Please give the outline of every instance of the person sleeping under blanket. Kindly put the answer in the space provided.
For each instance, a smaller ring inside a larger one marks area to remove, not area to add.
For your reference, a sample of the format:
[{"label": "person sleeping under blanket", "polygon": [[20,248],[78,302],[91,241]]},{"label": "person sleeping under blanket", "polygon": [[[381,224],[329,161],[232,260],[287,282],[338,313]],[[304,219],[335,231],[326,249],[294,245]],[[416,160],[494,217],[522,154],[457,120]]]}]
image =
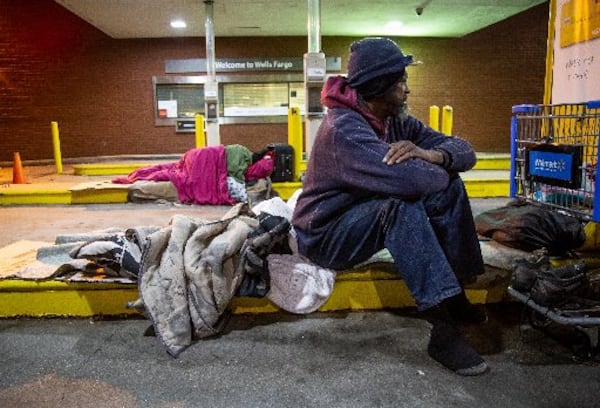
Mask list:
[{"label": "person sleeping under blanket", "polygon": [[177,199],[182,203],[193,204],[224,205],[232,205],[237,202],[243,202],[247,200],[246,184],[252,184],[261,179],[269,177],[273,171],[274,163],[272,152],[266,152],[257,158],[250,150],[240,144],[226,146],[222,145],[191,149],[185,153],[179,161],[147,166],[135,170],[126,176],[114,178],[111,182],[121,184],[132,184],[139,181],[170,182],[176,190]]}]

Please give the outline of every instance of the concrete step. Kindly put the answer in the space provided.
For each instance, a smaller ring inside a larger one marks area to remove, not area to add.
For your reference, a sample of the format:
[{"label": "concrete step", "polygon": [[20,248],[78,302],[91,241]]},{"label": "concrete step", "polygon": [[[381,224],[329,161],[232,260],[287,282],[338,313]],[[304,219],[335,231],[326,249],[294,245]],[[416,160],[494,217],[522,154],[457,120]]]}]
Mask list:
[{"label": "concrete step", "polygon": [[[64,204],[86,204],[127,203],[127,185],[111,183],[111,179],[115,176],[127,174],[139,168],[160,162],[161,161],[118,161],[106,163],[102,162],[76,164],[72,166],[73,174],[60,174],[36,178],[25,184],[4,184],[0,190],[0,205]],[[506,154],[478,153],[478,163],[474,169],[462,174],[469,195],[474,198],[495,197],[507,197],[509,193],[509,179],[510,157]],[[287,199],[301,186],[300,182],[273,183],[273,188],[283,199]]]},{"label": "concrete step", "polygon": [[510,153],[495,153],[477,152],[477,162],[473,169],[474,170],[510,170]]},{"label": "concrete step", "polygon": [[[136,300],[139,296],[136,284],[103,283],[97,282],[67,282],[52,280],[40,281],[5,279],[0,281],[0,318],[19,317],[42,317],[57,316],[80,317],[103,316],[130,316],[139,315],[138,311],[126,308],[127,302]],[[403,280],[387,267],[375,266],[371,268],[338,274],[332,294],[319,311],[373,310],[414,307],[414,302]],[[467,297],[475,304],[497,303],[506,300],[509,277],[506,271],[491,269],[475,284],[468,287],[466,291]],[[266,298],[244,297],[234,297],[230,305],[231,311],[236,314],[256,313],[272,313],[281,310]]]},{"label": "concrete step", "polygon": [[[139,313],[125,307],[126,303],[138,298],[137,284],[93,283],[2,279],[0,283],[0,317],[35,316],[109,316],[134,315]],[[0,190],[0,205],[127,203],[127,186],[110,183],[113,175],[126,174],[149,163],[132,162],[125,165],[121,163],[95,163],[73,166],[76,175],[48,177],[26,184],[5,184]],[[403,281],[388,268],[375,266],[367,270],[345,272],[338,275],[334,289],[328,301],[322,306],[321,311],[358,310],[411,307],[414,303]],[[476,169],[462,174],[470,197],[508,197],[508,156],[502,155],[482,154]],[[467,288],[467,296],[475,303],[491,303],[505,300],[508,281],[505,271],[491,270],[474,286]],[[230,306],[234,313],[266,313],[278,311],[278,307],[265,298],[235,297]],[[274,183],[274,188],[285,200],[302,185],[298,182]]]},{"label": "concrete step", "polygon": [[[87,176],[124,175],[145,166],[158,163],[158,161],[138,160],[134,161],[129,160],[125,161],[102,162],[73,164],[74,175]],[[477,152],[477,162],[473,170],[510,170],[510,153],[497,153]],[[301,163],[302,167],[306,163]],[[159,161],[163,163],[167,161]]]},{"label": "concrete step", "polygon": [[[108,181],[101,182],[49,182],[30,184],[9,184],[0,189],[0,205],[64,204],[90,204],[127,203],[128,186],[123,184],[115,184]],[[509,172],[501,170],[472,170],[462,175],[469,196],[475,198],[500,197],[509,197]],[[282,182],[273,184],[273,189],[286,201],[301,186],[301,182]]]}]

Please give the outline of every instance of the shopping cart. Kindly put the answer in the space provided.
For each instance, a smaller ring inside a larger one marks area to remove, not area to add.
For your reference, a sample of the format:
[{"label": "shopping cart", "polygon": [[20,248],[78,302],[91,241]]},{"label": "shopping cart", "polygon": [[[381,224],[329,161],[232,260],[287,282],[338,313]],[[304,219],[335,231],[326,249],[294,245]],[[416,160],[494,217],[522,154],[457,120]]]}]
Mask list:
[{"label": "shopping cart", "polygon": [[[584,223],[596,222],[600,221],[600,204],[600,181],[596,176],[597,172],[600,135],[600,100],[586,103],[575,104],[541,105],[518,105],[513,107],[511,125],[511,151],[510,196],[533,204],[552,209],[577,218]],[[541,306],[530,299],[529,294],[518,291],[509,286],[508,293],[521,302],[528,306],[530,322],[534,328],[545,329],[552,323],[573,327],[577,332],[585,335],[586,341],[582,351],[580,346],[579,354],[594,356],[600,353],[599,343],[600,307],[594,307],[583,309],[567,309]]]},{"label": "shopping cart", "polygon": [[510,196],[530,202],[557,209],[586,221],[600,221],[600,205],[595,208],[594,203],[600,199],[600,190],[596,187],[599,182],[596,176],[600,134],[600,100],[581,104],[541,105],[518,105],[513,107],[511,130],[511,151]]}]

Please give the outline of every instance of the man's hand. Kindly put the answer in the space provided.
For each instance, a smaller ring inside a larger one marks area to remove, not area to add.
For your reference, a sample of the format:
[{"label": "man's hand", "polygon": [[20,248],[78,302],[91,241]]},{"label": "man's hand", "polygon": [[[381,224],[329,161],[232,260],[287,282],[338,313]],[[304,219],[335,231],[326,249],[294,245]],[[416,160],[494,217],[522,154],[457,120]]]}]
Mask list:
[{"label": "man's hand", "polygon": [[389,165],[400,163],[411,158],[419,158],[434,164],[443,164],[444,160],[444,157],[442,152],[435,150],[426,150],[421,148],[409,141],[398,141],[390,144],[390,148],[384,157],[382,161]]}]

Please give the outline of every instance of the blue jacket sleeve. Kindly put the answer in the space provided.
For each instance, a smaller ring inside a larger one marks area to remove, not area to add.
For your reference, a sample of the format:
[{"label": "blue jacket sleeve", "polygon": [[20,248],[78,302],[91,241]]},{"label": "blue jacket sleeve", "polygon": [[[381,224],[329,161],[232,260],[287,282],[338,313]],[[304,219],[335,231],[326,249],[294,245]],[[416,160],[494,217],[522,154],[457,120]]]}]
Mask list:
[{"label": "blue jacket sleeve", "polygon": [[416,118],[410,116],[404,120],[397,118],[392,118],[388,130],[388,139],[390,143],[402,140],[410,140],[416,145],[424,149],[440,150],[447,155],[448,159],[447,163],[445,167],[448,172],[462,172],[470,170],[476,164],[476,156],[472,146],[468,141],[456,136],[448,136],[442,133],[438,132],[427,126]]},{"label": "blue jacket sleeve", "polygon": [[449,180],[449,176],[446,170],[439,166],[417,158],[408,160],[401,163],[389,165],[382,161],[389,148],[389,143],[378,138],[372,129],[361,116],[351,113],[343,113],[339,110],[335,116],[333,126],[327,131],[331,133],[330,146],[321,146],[320,151],[332,156],[325,158],[319,157],[320,171],[330,179],[336,179],[345,190],[368,195],[389,195],[404,198],[415,198],[441,191],[447,187]]}]

